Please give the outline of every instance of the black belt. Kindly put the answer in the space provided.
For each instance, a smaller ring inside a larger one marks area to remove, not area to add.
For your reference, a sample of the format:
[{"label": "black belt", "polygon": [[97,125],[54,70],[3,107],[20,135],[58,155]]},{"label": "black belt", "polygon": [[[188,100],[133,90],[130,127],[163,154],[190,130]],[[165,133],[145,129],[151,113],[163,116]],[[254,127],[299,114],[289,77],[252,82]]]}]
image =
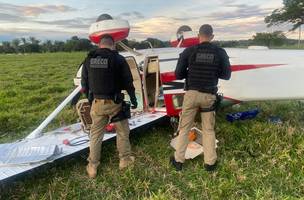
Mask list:
[{"label": "black belt", "polygon": [[199,92],[206,93],[210,94],[215,95],[217,94],[218,88],[217,86],[212,86],[210,87],[199,88],[195,87],[187,87],[186,90],[195,90]]},{"label": "black belt", "polygon": [[95,95],[94,93],[94,99],[101,99],[114,100],[114,95]]},{"label": "black belt", "polygon": [[216,86],[213,87],[213,86],[209,87],[206,87],[199,89],[199,92],[207,93],[211,94],[216,95],[218,90],[218,87]]}]

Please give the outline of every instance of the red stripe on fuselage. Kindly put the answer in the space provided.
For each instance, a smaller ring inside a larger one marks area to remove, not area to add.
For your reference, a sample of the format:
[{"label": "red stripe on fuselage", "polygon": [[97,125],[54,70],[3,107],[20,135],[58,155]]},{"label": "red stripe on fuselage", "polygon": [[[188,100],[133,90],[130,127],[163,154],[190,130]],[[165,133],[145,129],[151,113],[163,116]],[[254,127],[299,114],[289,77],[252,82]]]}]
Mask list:
[{"label": "red stripe on fuselage", "polygon": [[224,95],[224,99],[225,99],[232,102],[236,104],[243,102],[242,101],[235,99],[225,96]]},{"label": "red stripe on fuselage", "polygon": [[[231,71],[233,72],[249,70],[264,68],[273,67],[282,66],[286,64],[257,64],[255,65],[232,65],[231,67]],[[163,83],[171,82],[172,81],[176,80],[175,72],[168,72],[164,73],[161,73],[161,79]]]},{"label": "red stripe on fuselage", "polygon": [[254,65],[232,65],[231,68],[232,72],[240,71],[249,70],[257,69],[262,68],[274,67],[279,66],[286,65],[284,64],[258,64]]}]

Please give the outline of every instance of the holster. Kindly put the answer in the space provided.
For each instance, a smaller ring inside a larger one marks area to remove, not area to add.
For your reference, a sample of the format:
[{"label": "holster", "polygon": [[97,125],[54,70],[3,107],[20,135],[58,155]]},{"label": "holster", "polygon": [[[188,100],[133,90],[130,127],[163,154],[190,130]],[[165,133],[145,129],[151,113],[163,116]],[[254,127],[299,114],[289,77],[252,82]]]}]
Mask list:
[{"label": "holster", "polygon": [[121,109],[116,115],[111,118],[110,122],[112,123],[120,121],[131,118],[131,112],[130,107],[131,107],[130,103],[128,103],[124,101],[122,101],[121,105],[122,103]]},{"label": "holster", "polygon": [[221,103],[223,99],[223,94],[219,93],[216,94],[216,99],[213,105],[209,108],[204,108],[200,109],[200,112],[210,112],[215,111],[217,112],[220,107]]},{"label": "holster", "polygon": [[119,104],[125,102],[123,101],[124,99],[124,94],[122,93],[117,93],[114,95],[114,99],[113,100],[115,104]]}]

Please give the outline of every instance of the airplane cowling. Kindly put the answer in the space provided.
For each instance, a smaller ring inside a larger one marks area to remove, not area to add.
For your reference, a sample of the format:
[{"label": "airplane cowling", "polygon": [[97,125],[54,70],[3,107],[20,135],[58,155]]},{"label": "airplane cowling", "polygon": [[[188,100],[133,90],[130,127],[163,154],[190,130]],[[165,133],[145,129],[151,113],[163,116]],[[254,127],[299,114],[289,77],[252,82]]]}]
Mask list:
[{"label": "airplane cowling", "polygon": [[120,41],[128,37],[130,29],[130,25],[129,25],[128,21],[124,20],[112,19],[105,19],[107,20],[98,21],[94,23],[90,26],[89,33],[89,37],[92,42],[96,44],[98,44],[100,40],[100,39],[103,35],[108,34],[112,36],[115,42]]}]

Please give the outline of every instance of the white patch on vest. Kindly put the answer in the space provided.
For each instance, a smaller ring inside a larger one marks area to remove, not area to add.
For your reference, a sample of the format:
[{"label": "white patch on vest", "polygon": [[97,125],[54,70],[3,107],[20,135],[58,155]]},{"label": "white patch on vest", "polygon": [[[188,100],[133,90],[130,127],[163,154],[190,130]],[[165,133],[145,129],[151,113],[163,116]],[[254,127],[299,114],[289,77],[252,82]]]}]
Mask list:
[{"label": "white patch on vest", "polygon": [[108,58],[102,58],[98,57],[96,58],[91,58],[90,61],[90,67],[93,68],[107,69],[108,67]]},{"label": "white patch on vest", "polygon": [[215,58],[214,54],[208,53],[197,53],[196,55],[196,59],[195,61],[200,63],[204,63],[213,64],[214,62],[214,58]]}]

